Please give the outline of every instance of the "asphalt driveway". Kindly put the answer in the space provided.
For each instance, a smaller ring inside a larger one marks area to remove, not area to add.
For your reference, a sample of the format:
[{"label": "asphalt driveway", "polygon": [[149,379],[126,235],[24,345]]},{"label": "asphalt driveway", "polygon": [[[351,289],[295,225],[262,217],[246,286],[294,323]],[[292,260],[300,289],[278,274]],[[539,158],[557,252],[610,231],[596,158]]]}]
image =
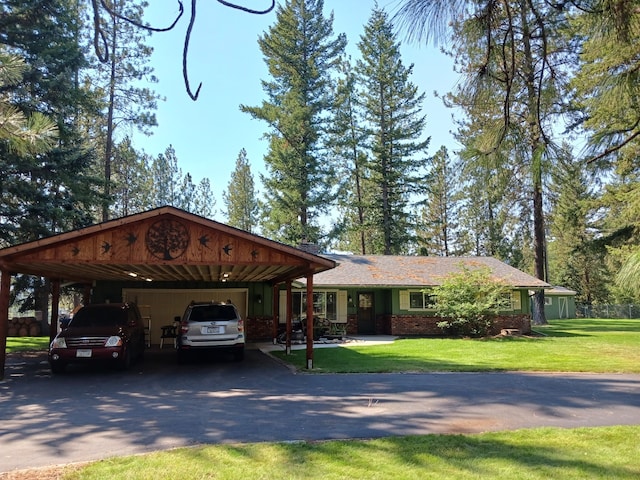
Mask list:
[{"label": "asphalt driveway", "polygon": [[367,438],[395,435],[439,433],[466,433],[545,426],[568,427],[640,424],[640,375],[615,375],[508,373],[364,374],[349,375],[296,374],[260,350],[248,350],[245,361],[238,363],[223,357],[211,358],[185,365],[177,365],[171,351],[153,352],[146,361],[125,372],[91,368],[73,368],[65,375],[51,376],[43,354],[28,358],[8,357],[5,381],[0,382],[0,472],[83,461],[203,443],[215,443]]}]

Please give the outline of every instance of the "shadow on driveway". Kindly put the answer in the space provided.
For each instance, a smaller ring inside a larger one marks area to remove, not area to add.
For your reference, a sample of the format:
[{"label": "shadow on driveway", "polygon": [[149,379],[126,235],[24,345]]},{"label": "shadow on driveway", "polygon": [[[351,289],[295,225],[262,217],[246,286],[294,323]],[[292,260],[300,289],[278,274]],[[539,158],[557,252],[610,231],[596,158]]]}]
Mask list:
[{"label": "shadow on driveway", "polygon": [[124,372],[103,368],[71,367],[67,374],[51,376],[45,354],[7,358],[6,381],[0,382],[0,471],[92,460],[193,444],[362,438],[429,433],[465,433],[544,426],[573,427],[640,423],[640,375],[559,375],[520,373],[353,374],[348,375],[296,374],[271,357],[255,349],[247,350],[244,362],[234,362],[231,357],[214,356],[178,366],[173,350],[150,350],[145,361]]}]

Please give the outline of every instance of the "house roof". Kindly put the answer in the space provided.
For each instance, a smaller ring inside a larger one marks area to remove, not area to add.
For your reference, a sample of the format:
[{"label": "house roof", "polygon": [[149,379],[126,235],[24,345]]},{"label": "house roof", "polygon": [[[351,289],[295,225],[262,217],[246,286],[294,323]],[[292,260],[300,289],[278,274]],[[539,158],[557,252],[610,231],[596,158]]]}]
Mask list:
[{"label": "house roof", "polygon": [[236,228],[172,207],[166,206],[31,242],[0,249],[0,269],[4,272],[29,274],[67,281],[88,282],[95,280],[219,282],[217,281],[254,282],[268,281],[276,283],[320,272],[335,267],[333,260],[264,238]]},{"label": "house roof", "polygon": [[559,286],[554,286],[553,288],[545,290],[545,295],[569,296],[573,296],[577,295],[577,292],[568,288]]},{"label": "house roof", "polygon": [[441,285],[444,279],[450,274],[460,272],[463,266],[470,269],[485,267],[489,268],[494,279],[504,281],[510,286],[521,288],[550,288],[549,284],[491,257],[445,257],[371,255],[367,256],[351,255],[323,255],[337,263],[336,268],[316,274],[314,278],[314,286],[373,287],[424,287]]}]

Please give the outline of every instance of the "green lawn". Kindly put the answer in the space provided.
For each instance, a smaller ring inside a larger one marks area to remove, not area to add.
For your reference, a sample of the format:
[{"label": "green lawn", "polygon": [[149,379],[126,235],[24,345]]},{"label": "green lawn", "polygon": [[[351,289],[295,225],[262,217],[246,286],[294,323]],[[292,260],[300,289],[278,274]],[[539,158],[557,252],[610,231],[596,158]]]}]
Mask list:
[{"label": "green lawn", "polygon": [[7,337],[7,353],[23,351],[40,351],[47,350],[49,346],[49,337],[42,336],[40,337]]},{"label": "green lawn", "polygon": [[[339,348],[314,348],[314,371],[323,373],[384,372],[478,371],[515,371],[640,373],[640,320],[571,319],[551,321],[549,326],[534,328],[542,335],[535,337],[504,337],[485,339],[451,339],[437,338],[396,340],[393,344],[366,346],[347,346]],[[295,350],[288,356],[281,351],[273,354],[302,370],[306,365],[306,350]]]},{"label": "green lawn", "polygon": [[239,445],[220,445],[185,448],[139,456],[118,458],[97,462],[77,469],[71,468],[59,473],[59,478],[84,480],[112,478],[141,479],[253,479],[409,479],[542,479],[640,479],[640,427],[607,427],[588,429],[555,429],[549,428],[467,435],[433,435],[345,441],[243,444]]}]

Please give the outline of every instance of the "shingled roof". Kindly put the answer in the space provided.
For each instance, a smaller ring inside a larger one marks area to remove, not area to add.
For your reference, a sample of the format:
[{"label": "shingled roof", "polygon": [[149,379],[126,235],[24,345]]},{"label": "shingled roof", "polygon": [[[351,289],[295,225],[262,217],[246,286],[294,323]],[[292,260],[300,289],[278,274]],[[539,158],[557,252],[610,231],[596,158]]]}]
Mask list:
[{"label": "shingled roof", "polygon": [[463,266],[472,269],[488,267],[496,280],[502,280],[511,287],[539,289],[552,287],[549,284],[491,257],[444,257],[370,255],[368,256],[351,255],[322,255],[338,263],[336,268],[319,273],[314,276],[314,286],[368,287],[424,287],[441,285],[444,279],[450,274],[460,272]]}]

